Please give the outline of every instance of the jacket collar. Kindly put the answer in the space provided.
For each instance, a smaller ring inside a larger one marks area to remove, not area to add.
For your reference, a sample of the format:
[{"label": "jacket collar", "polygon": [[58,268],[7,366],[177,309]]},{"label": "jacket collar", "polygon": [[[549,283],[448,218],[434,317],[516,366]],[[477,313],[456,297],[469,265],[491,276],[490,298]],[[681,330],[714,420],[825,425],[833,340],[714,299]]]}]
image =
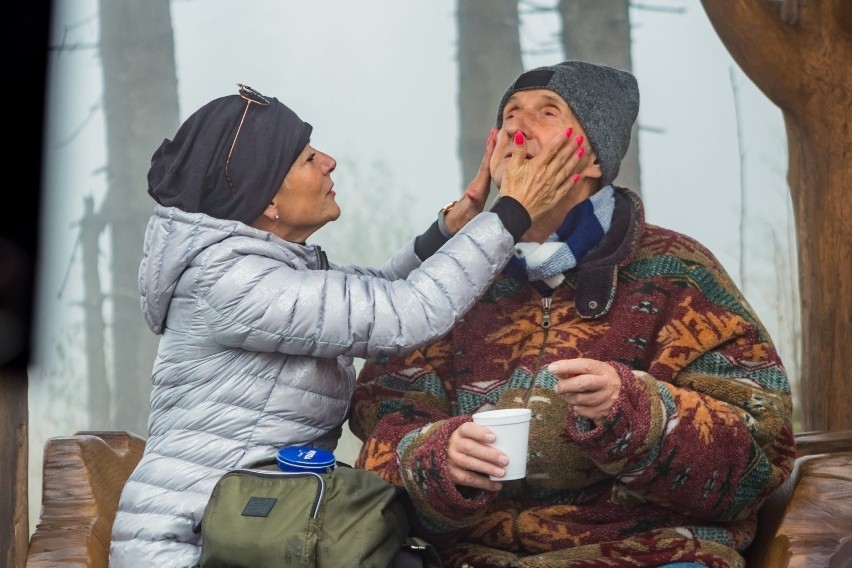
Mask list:
[{"label": "jacket collar", "polygon": [[609,312],[615,297],[619,267],[628,264],[633,258],[644,224],[644,215],[642,203],[639,195],[626,188],[615,187],[615,207],[611,227],[598,245],[588,253],[574,270],[569,273],[566,282],[573,282],[575,286],[575,306],[580,316],[585,319],[599,319]]}]

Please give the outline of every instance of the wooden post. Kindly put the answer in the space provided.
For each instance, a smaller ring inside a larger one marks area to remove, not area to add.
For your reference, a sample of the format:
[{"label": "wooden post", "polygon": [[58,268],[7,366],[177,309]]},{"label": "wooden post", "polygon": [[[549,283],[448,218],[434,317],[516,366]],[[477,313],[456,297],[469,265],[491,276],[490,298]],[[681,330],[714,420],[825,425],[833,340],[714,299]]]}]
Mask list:
[{"label": "wooden post", "polygon": [[800,383],[802,430],[852,430],[852,381],[847,379],[852,365],[852,246],[852,158],[852,3],[848,0],[702,0],[703,7],[721,40],[744,72],[782,111],[786,127],[789,156],[788,182],[795,214],[798,248],[800,294],[802,301],[802,364]]},{"label": "wooden post", "polygon": [[29,362],[32,295],[38,243],[43,131],[48,42],[53,2],[24,2],[14,5],[9,16],[4,53],[8,58],[8,65],[4,70],[23,90],[18,94],[27,99],[26,125],[15,133],[12,155],[16,177],[15,190],[8,193],[0,215],[0,312],[4,316],[0,321],[0,566],[7,568],[23,568],[26,561],[29,532],[28,499],[28,388],[27,366]]},{"label": "wooden post", "polygon": [[25,566],[29,538],[28,499],[28,415],[27,378],[26,371],[16,366],[6,366],[0,369],[0,435],[3,439],[0,443],[0,516],[3,520],[0,524],[0,565],[10,568],[21,568]]}]

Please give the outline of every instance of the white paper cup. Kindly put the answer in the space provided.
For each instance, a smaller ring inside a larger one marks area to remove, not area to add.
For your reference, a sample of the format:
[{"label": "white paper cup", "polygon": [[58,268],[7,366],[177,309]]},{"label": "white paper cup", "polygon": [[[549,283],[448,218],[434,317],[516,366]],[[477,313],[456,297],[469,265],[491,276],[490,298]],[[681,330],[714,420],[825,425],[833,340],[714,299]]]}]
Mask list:
[{"label": "white paper cup", "polygon": [[506,472],[503,477],[490,476],[490,480],[505,481],[519,479],[525,477],[526,471],[529,431],[529,426],[531,418],[531,410],[526,408],[510,408],[481,412],[472,415],[473,421],[478,424],[488,427],[495,434],[496,439],[491,445],[505,453],[509,459],[509,463],[505,468]]}]

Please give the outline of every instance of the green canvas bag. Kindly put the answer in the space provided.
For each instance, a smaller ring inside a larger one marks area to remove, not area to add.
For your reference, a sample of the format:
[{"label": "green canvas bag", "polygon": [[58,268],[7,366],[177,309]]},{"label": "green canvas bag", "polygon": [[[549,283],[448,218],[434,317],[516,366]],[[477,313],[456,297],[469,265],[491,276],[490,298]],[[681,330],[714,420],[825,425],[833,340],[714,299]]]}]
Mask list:
[{"label": "green canvas bag", "polygon": [[440,568],[440,562],[436,551],[426,542],[409,536],[409,525],[402,501],[404,494],[402,489],[388,483],[372,472],[339,465],[329,473],[287,472],[274,469],[243,469],[227,472],[217,483],[204,512],[201,525],[202,547],[200,566],[204,568],[268,567],[305,568],[387,568],[396,566]]}]

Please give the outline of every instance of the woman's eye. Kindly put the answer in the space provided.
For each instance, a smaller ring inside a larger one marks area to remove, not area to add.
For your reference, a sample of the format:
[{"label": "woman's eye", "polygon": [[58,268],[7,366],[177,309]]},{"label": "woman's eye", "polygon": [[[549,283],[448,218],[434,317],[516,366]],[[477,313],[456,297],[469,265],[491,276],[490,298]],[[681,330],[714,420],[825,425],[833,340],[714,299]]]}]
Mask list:
[{"label": "woman's eye", "polygon": [[306,162],[313,162],[316,155],[315,151],[314,153],[312,153],[306,158]]}]

